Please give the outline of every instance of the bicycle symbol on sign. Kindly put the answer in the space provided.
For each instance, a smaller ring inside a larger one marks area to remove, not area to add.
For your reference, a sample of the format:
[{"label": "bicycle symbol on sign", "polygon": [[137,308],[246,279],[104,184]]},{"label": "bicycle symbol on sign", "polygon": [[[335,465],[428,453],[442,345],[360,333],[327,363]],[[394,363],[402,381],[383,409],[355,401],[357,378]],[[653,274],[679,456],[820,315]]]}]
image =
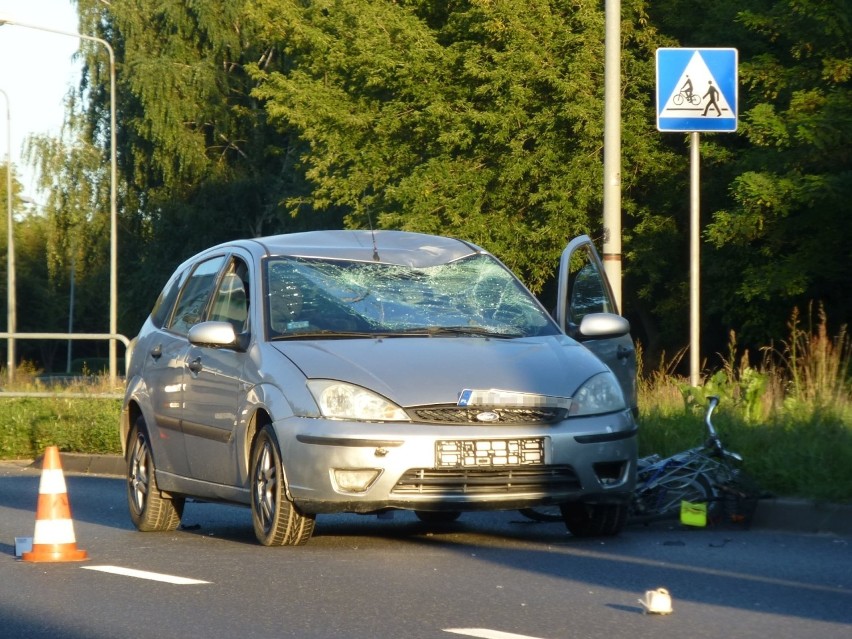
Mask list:
[{"label": "bicycle symbol on sign", "polygon": [[672,101],[675,106],[679,106],[687,102],[695,106],[699,106],[702,100],[702,98],[697,94],[681,90],[678,94],[673,96]]},{"label": "bicycle symbol on sign", "polygon": [[677,94],[672,97],[672,101],[675,106],[681,106],[685,101],[695,106],[699,106],[702,99],[699,95],[693,92],[693,87],[691,79],[686,75],[686,81],[680,89],[678,94]]}]

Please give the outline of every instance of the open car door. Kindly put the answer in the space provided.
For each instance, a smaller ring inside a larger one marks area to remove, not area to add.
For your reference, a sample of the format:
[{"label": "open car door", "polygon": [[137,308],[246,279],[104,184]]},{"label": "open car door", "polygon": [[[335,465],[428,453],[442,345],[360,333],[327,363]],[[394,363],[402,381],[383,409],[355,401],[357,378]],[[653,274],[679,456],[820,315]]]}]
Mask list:
[{"label": "open car door", "polygon": [[635,414],[638,408],[636,379],[637,371],[635,348],[630,333],[630,323],[618,314],[611,289],[600,258],[590,238],[584,235],[572,240],[562,253],[560,264],[556,316],[557,323],[565,333],[584,345],[603,361],[615,374],[622,388],[627,402]]}]

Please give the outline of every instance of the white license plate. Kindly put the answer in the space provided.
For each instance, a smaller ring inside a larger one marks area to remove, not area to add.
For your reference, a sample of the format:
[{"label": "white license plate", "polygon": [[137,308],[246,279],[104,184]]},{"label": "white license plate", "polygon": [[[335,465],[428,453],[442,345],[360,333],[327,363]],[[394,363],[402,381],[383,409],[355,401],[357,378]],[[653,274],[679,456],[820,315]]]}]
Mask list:
[{"label": "white license plate", "polygon": [[544,453],[543,438],[529,439],[466,440],[446,440],[438,441],[436,445],[436,463],[438,467],[481,467],[488,468],[510,466],[533,465],[540,465],[544,463]]}]

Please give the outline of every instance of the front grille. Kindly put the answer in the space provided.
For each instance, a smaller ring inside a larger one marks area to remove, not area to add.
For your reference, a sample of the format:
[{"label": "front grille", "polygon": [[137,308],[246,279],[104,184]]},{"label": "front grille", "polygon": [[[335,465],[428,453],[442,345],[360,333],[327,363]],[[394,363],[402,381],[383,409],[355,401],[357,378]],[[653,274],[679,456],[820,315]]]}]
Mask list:
[{"label": "front grille", "polygon": [[[461,407],[453,405],[441,407],[422,407],[409,409],[409,413],[414,416],[416,421],[430,423],[465,424],[478,424],[489,423],[497,425],[510,424],[532,424],[551,423],[563,420],[567,415],[567,411],[562,408],[538,407]],[[494,413],[498,418],[490,422],[476,417],[484,413]]]},{"label": "front grille", "polygon": [[581,484],[572,466],[562,465],[547,466],[479,469],[474,468],[434,469],[411,469],[402,476],[393,489],[394,494],[456,495],[465,494],[517,494],[535,492],[566,492],[581,489]]}]

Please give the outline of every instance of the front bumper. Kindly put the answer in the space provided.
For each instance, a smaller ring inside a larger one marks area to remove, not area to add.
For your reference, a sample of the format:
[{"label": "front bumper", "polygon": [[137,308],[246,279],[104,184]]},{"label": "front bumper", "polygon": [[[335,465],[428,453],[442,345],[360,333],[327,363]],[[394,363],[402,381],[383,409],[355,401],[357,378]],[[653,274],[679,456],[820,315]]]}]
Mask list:
[{"label": "front bumper", "polygon": [[[320,419],[290,418],[275,423],[290,498],[305,513],[372,512],[390,508],[432,511],[460,511],[513,509],[581,500],[591,502],[622,502],[629,499],[635,485],[637,450],[637,428],[629,411],[606,415],[570,419],[544,426],[444,425],[401,423],[361,423]],[[458,442],[481,450],[480,458],[454,461],[446,455],[447,443]],[[502,450],[533,442],[540,447],[541,456],[516,454]]]}]

